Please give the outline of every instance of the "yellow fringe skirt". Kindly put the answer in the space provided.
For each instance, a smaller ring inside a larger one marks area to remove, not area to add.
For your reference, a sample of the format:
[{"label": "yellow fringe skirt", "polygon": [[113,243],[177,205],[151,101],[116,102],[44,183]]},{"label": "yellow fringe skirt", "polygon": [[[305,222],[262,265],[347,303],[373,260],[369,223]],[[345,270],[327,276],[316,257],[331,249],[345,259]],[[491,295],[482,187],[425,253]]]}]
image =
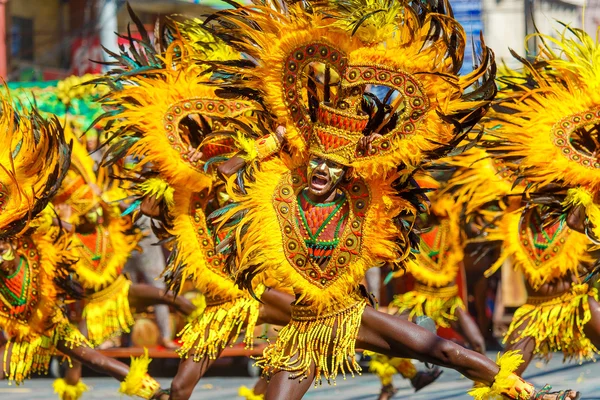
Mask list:
[{"label": "yellow fringe skirt", "polygon": [[589,296],[598,300],[598,291],[594,288],[589,288],[587,284],[575,285],[568,291],[556,297],[529,297],[527,303],[519,308],[515,313],[511,324],[505,337],[504,342],[511,338],[511,345],[527,338],[533,338],[535,342],[534,354],[548,360],[553,352],[562,351],[564,355],[564,360],[575,360],[580,363],[586,360],[594,360],[598,350],[585,335],[583,331],[585,324],[590,321],[591,315],[588,302]]},{"label": "yellow fringe skirt", "polygon": [[135,322],[130,307],[128,297],[131,281],[121,274],[115,281],[105,288],[88,296],[86,304],[83,310],[83,317],[86,322],[89,341],[95,346],[99,345],[115,336],[124,332],[128,333]]},{"label": "yellow fringe skirt", "polygon": [[62,314],[56,316],[55,325],[50,336],[39,336],[31,337],[21,340],[10,339],[6,344],[3,359],[3,368],[5,376],[9,383],[15,382],[17,385],[21,383],[33,373],[43,374],[47,374],[51,358],[59,353],[56,348],[59,342],[70,348],[77,347],[83,345],[89,345],[85,337],[75,328],[70,323]]},{"label": "yellow fringe skirt", "polygon": [[216,359],[221,351],[229,344],[233,345],[237,340],[243,329],[246,331],[244,342],[247,349],[252,349],[254,341],[253,333],[259,316],[260,303],[249,294],[233,299],[206,298],[206,307],[203,313],[190,320],[178,335],[181,339],[182,345],[178,352],[183,359],[192,356],[197,363],[207,356],[211,359]]},{"label": "yellow fringe skirt", "polygon": [[309,305],[292,305],[292,314],[290,323],[282,328],[275,343],[270,344],[258,360],[257,365],[263,368],[263,373],[268,380],[276,371],[287,371],[291,373],[290,379],[300,378],[301,381],[311,375],[311,368],[315,368],[315,385],[322,383],[322,376],[330,383],[334,382],[339,371],[345,376],[346,372],[360,374],[361,369],[355,359],[355,346],[363,312],[367,304],[367,300],[360,299],[345,308],[332,311],[326,314],[316,315]]},{"label": "yellow fringe skirt", "polygon": [[396,314],[409,313],[409,319],[413,320],[420,316],[426,316],[432,319],[438,327],[448,328],[452,322],[457,320],[456,313],[456,309],[466,309],[462,300],[458,295],[458,287],[454,286],[442,288],[434,288],[420,284],[415,282],[414,290],[401,295],[396,295],[390,305],[399,309]]}]

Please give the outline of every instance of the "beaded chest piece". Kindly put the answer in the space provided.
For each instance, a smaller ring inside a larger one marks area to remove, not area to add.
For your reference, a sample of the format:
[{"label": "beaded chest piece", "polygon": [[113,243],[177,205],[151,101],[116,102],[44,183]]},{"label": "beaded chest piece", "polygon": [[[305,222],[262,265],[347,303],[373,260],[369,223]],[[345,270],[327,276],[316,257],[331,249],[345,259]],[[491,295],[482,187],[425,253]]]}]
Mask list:
[{"label": "beaded chest piece", "polygon": [[417,256],[419,267],[426,268],[434,272],[440,272],[446,265],[446,261],[451,243],[449,243],[449,221],[446,219],[442,219],[439,225],[433,225],[427,232],[420,234],[420,244]]},{"label": "beaded chest piece", "polygon": [[545,227],[537,211],[533,209],[526,214],[521,220],[519,228],[520,242],[531,262],[533,268],[542,268],[543,264],[559,255],[564,249],[567,238],[571,232],[566,223],[566,214],[560,217],[557,221]]},{"label": "beaded chest piece", "polygon": [[113,252],[112,245],[109,235],[109,231],[101,226],[97,226],[95,232],[88,234],[82,234],[78,233],[75,235],[80,245],[75,248],[79,249],[80,260],[78,261],[79,266],[89,269],[97,273],[102,273],[104,270]]},{"label": "beaded chest piece", "polygon": [[302,193],[307,184],[304,171],[298,170],[284,175],[275,192],[273,202],[281,229],[284,252],[291,266],[309,282],[321,288],[326,288],[343,274],[344,270],[360,256],[362,241],[362,234],[366,213],[370,206],[371,196],[369,189],[361,179],[355,179],[339,186],[340,193],[334,202],[325,204],[310,204]]},{"label": "beaded chest piece", "polygon": [[15,318],[21,323],[27,324],[40,300],[40,260],[38,251],[30,239],[20,239],[17,243],[17,249],[16,254],[19,261],[17,269],[8,275],[0,271],[0,298],[2,301],[2,306],[1,313],[8,317]]}]

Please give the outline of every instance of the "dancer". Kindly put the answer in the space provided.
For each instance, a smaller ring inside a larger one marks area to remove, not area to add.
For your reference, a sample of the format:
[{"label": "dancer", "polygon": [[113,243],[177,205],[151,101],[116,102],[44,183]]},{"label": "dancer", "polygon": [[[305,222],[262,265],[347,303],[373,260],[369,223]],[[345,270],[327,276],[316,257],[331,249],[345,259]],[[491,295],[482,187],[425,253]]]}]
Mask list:
[{"label": "dancer", "polygon": [[[255,325],[266,322],[285,326],[289,320],[291,297],[259,283],[253,289],[253,295],[237,288],[224,269],[224,259],[215,249],[224,237],[215,234],[207,218],[214,210],[227,205],[227,193],[215,177],[216,166],[237,149],[233,142],[242,142],[269,156],[269,147],[259,146],[252,137],[258,135],[252,132],[245,139],[243,127],[256,123],[257,116],[252,113],[257,104],[240,100],[216,100],[215,89],[208,84],[219,80],[206,74],[206,66],[195,63],[209,55],[214,58],[239,58],[239,54],[202,29],[199,21],[168,21],[165,30],[164,50],[160,57],[152,51],[146,50],[147,59],[141,62],[139,75],[129,64],[122,64],[129,69],[125,80],[117,71],[116,82],[122,85],[108,96],[104,103],[118,108],[118,113],[112,112],[105,119],[113,123],[107,159],[113,161],[127,154],[139,160],[130,173],[140,195],[139,204],[142,212],[161,222],[163,234],[172,251],[164,276],[169,288],[179,294],[186,281],[205,296],[206,308],[179,333],[182,345],[178,352],[182,358],[178,372],[171,385],[171,399],[188,399],[197,383],[226,347],[233,344],[243,332],[246,348],[253,349]],[[265,381],[260,381],[255,390],[242,389],[247,398],[264,392]],[[141,66],[153,62],[154,72],[150,74]],[[150,42],[144,42],[147,49],[152,48]]]},{"label": "dancer", "polygon": [[[406,170],[397,165],[418,166],[425,154],[433,156],[440,143],[452,143],[458,133],[456,127],[471,126],[485,111],[487,100],[493,96],[493,60],[485,45],[480,68],[467,77],[450,79],[460,68],[464,40],[460,26],[452,20],[446,3],[412,2],[385,3],[375,11],[363,2],[325,3],[326,12],[317,5],[275,3],[254,7],[242,7],[215,15],[211,20],[228,28],[222,34],[250,55],[244,66],[215,62],[230,81],[220,84],[222,97],[241,91],[258,97],[280,124],[286,124],[287,151],[248,167],[238,188],[230,178],[229,194],[238,205],[226,210],[220,221],[222,227],[236,220],[231,238],[235,238],[230,264],[239,284],[251,289],[253,277],[265,270],[269,276],[294,290],[291,322],[280,331],[277,341],[267,348],[259,362],[270,381],[266,394],[267,399],[300,399],[314,380],[334,381],[338,373],[359,371],[354,358],[355,345],[390,356],[414,358],[451,367],[486,386],[472,393],[479,398],[495,392],[513,398],[576,398],[576,391],[548,395],[548,387],[539,392],[512,373],[520,357],[510,353],[500,360],[500,368],[483,356],[442,339],[408,321],[373,310],[358,288],[367,268],[387,262],[398,264],[409,249],[399,212],[415,212],[409,201],[398,196]],[[370,82],[391,88],[383,100],[364,90]],[[470,99],[463,104],[463,90],[478,80],[483,85],[465,95]],[[230,165],[241,162],[232,158]]]},{"label": "dancer", "polygon": [[[410,273],[415,279],[414,289],[404,294],[395,296],[390,305],[396,314],[415,322],[418,318],[426,316],[432,319],[437,327],[451,328],[463,336],[472,349],[482,354],[485,354],[485,342],[477,326],[466,310],[465,306],[458,293],[456,278],[462,267],[464,240],[461,236],[459,219],[462,207],[448,195],[440,191],[440,183],[426,174],[420,174],[417,181],[421,188],[432,190],[427,193],[430,203],[428,214],[423,213],[416,219],[416,228],[421,232],[419,248],[414,255],[415,259],[409,259],[406,264],[406,271],[402,270],[394,275],[402,275],[406,272]],[[381,355],[375,355],[369,365],[370,370],[379,376],[383,384],[379,400],[387,400],[397,392],[393,385],[392,377],[397,372],[409,379],[417,391],[434,380],[442,371],[429,376],[418,373],[410,360],[391,358]]]},{"label": "dancer", "polygon": [[[65,140],[61,126],[56,119],[44,120],[35,109],[24,115],[16,114],[7,101],[2,99],[0,119],[5,146],[0,151],[0,209],[0,294],[4,304],[0,313],[0,326],[11,338],[0,348],[3,358],[2,377],[18,384],[35,372],[47,373],[50,359],[58,351],[97,370],[108,374],[121,381],[121,393],[151,399],[160,392],[159,384],[145,373],[150,359],[132,360],[131,372],[126,365],[95,352],[81,334],[68,323],[61,310],[61,301],[66,295],[78,296],[82,290],[70,279],[70,266],[75,259],[67,249],[68,243],[63,231],[52,224],[53,209],[45,208],[58,189],[69,167],[70,148]],[[80,386],[73,389],[75,394],[80,393],[84,388]]]},{"label": "dancer", "polygon": [[492,114],[487,126],[496,128],[488,132],[495,157],[502,161],[509,160],[516,166],[513,170],[514,177],[527,182],[525,200],[522,208],[502,219],[496,230],[490,231],[486,240],[503,240],[503,255],[488,273],[492,273],[507,257],[511,257],[516,268],[525,274],[528,296],[527,303],[517,310],[505,338],[508,350],[519,349],[523,354],[524,362],[516,372],[522,374],[534,356],[548,359],[554,351],[562,351],[565,359],[581,362],[594,358],[600,344],[600,319],[597,290],[587,283],[596,273],[594,266],[598,257],[590,246],[599,237],[596,198],[600,165],[595,156],[598,149],[596,134],[599,124],[599,105],[596,94],[600,77],[593,54],[600,48],[584,31],[568,28],[556,39],[541,35],[540,54],[533,63],[523,61],[525,76],[506,76],[501,81],[504,86],[502,107]]}]

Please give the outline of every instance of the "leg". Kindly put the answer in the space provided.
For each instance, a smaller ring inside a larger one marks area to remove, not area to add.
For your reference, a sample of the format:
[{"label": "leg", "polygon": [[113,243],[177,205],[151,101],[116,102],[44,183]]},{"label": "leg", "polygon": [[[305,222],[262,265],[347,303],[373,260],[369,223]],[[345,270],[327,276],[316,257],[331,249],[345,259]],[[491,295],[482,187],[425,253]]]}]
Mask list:
[{"label": "leg", "polygon": [[132,284],[129,291],[129,300],[132,307],[136,306],[140,307],[158,304],[165,304],[174,307],[179,312],[184,315],[190,315],[195,309],[194,305],[188,300],[182,296],[176,296],[173,292],[160,289],[150,285],[144,284]]},{"label": "leg", "polygon": [[[148,232],[148,236],[141,240],[139,244],[143,251],[140,253],[135,252],[129,260],[127,266],[142,274],[146,283],[160,289],[165,290],[165,284],[162,279],[158,279],[166,267],[166,263],[162,251],[162,247],[153,245],[159,241],[150,228],[150,220],[143,216],[138,222],[145,228],[144,230]],[[154,307],[156,322],[161,333],[162,345],[168,348],[175,348],[178,346],[172,341],[173,335],[169,315],[169,307],[163,304],[159,304]]]},{"label": "leg", "polygon": [[[7,342],[4,342],[0,348],[0,375],[1,379],[8,379],[9,371],[5,371],[5,367],[8,367],[8,363],[10,363],[10,361],[12,354],[10,347]],[[5,365],[4,361],[5,357],[7,361],[7,365]]]},{"label": "leg", "polygon": [[300,400],[309,389],[314,379],[314,375],[312,375],[308,378],[301,381],[297,379],[291,379],[289,371],[280,371],[272,375],[265,394],[265,400]]},{"label": "leg", "polygon": [[430,363],[455,369],[470,379],[479,382],[491,385],[498,371],[497,365],[486,357],[480,354],[468,350],[450,341],[442,339],[427,330],[401,318],[376,311],[370,307],[366,307],[362,319],[362,324],[359,332],[357,346],[393,357],[411,358]]},{"label": "leg", "polygon": [[193,356],[189,356],[188,358],[181,360],[177,373],[171,384],[170,400],[186,400],[190,398],[195,387],[201,378],[216,360],[205,357],[198,362],[194,361]]},{"label": "leg", "polygon": [[[367,306],[363,315],[357,345],[366,349],[395,357],[407,357],[451,368],[456,370],[471,380],[482,383],[488,386],[492,386],[499,370],[498,366],[491,360],[480,354],[464,348],[450,341],[442,339],[425,329],[396,317],[378,312]],[[559,400],[558,394],[539,391],[542,400]],[[567,391],[561,400],[574,400],[579,397],[579,393],[574,391]]]},{"label": "leg", "polygon": [[485,341],[480,331],[478,326],[470,315],[464,309],[458,308],[456,312],[457,321],[452,321],[452,328],[464,337],[474,351],[483,354],[485,353]]},{"label": "leg", "polygon": [[98,372],[106,374],[120,381],[123,381],[129,372],[129,367],[125,364],[115,359],[105,356],[92,348],[84,345],[71,348],[60,340],[57,346],[59,351],[73,359],[88,366]]},{"label": "leg", "polygon": [[270,288],[267,288],[261,297],[262,305],[261,303],[259,318],[257,325],[264,323],[275,325],[284,326],[289,323],[291,316],[291,304],[294,300],[293,295],[286,294]]}]

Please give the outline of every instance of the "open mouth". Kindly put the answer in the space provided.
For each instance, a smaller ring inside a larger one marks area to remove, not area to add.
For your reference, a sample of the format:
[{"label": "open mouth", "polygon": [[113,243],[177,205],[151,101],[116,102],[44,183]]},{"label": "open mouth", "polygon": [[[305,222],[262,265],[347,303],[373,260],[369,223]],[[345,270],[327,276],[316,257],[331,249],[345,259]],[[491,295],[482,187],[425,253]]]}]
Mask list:
[{"label": "open mouth", "polygon": [[321,189],[325,187],[327,185],[328,181],[327,179],[314,175],[313,174],[311,181],[311,186],[313,186],[313,188]]}]

